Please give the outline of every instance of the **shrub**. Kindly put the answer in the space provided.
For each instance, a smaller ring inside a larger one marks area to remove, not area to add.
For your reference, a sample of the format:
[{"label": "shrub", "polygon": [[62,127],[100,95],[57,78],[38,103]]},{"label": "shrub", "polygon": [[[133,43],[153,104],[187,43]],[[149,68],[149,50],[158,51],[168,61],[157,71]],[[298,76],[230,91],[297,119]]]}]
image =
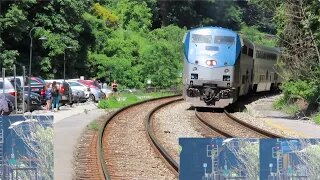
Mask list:
[{"label": "shrub", "polygon": [[314,103],[317,97],[318,92],[318,88],[316,83],[314,81],[304,80],[298,80],[296,81],[289,81],[284,83],[281,88],[282,88],[284,95],[284,100],[290,101],[293,100],[293,102],[297,99],[301,98],[306,100],[309,103]]},{"label": "shrub", "polygon": [[320,124],[320,112],[316,114],[312,117],[312,119],[316,124]]}]

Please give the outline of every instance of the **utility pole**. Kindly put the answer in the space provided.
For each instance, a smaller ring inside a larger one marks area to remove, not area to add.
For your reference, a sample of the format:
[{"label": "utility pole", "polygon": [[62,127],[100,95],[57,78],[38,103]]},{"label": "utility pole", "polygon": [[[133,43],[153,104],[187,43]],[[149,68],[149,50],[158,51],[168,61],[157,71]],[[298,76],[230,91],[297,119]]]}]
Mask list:
[{"label": "utility pole", "polygon": [[[14,77],[14,88],[16,92],[15,99],[15,107],[16,107],[15,111],[16,115],[18,111],[17,112],[18,107],[17,109],[18,105],[17,99],[18,97],[18,90],[16,84],[16,67],[14,63],[13,67]],[[24,97],[24,93],[22,91],[22,93]]]},{"label": "utility pole", "polygon": [[25,78],[25,66],[22,66],[23,72],[23,88],[22,86],[23,90],[23,95],[22,98],[23,98],[22,102],[23,100],[22,105],[22,109],[23,115],[24,117],[25,107],[25,97],[24,93],[25,89],[25,81],[26,83]]},{"label": "utility pole", "polygon": [[2,72],[3,84],[3,96],[5,96],[5,68],[2,68]]}]

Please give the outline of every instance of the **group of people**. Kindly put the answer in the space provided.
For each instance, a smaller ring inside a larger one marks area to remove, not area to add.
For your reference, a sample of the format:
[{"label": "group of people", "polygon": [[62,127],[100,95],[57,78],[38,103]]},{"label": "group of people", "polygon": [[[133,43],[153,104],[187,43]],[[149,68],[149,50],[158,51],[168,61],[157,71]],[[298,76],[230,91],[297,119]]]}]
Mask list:
[{"label": "group of people", "polygon": [[59,89],[60,89],[58,84],[57,84],[55,80],[53,83],[50,83],[46,84],[45,89],[45,94],[46,106],[46,110],[48,111],[52,110],[55,111],[59,110],[59,98],[60,94],[59,93]]}]

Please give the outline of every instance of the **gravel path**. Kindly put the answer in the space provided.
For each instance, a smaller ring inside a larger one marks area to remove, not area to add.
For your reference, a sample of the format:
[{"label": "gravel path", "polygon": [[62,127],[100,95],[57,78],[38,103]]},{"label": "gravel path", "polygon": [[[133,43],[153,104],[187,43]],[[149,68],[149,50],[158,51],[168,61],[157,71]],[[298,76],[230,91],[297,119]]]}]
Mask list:
[{"label": "gravel path", "polygon": [[170,154],[178,163],[179,161],[179,137],[188,138],[199,138],[211,136],[209,137],[215,137],[215,135],[209,130],[199,125],[195,117],[194,110],[186,110],[191,106],[184,101],[181,102],[178,102],[165,107],[156,112],[153,118],[152,122],[154,131],[157,138],[161,144]]},{"label": "gravel path", "polygon": [[[91,110],[86,113],[82,113],[77,115],[69,116],[68,112],[64,112],[67,118],[61,120],[55,123],[54,124],[54,179],[60,180],[67,180],[72,179],[74,172],[74,163],[73,165],[74,157],[74,152],[84,129],[90,122],[98,118],[106,112],[103,110],[95,109],[97,110]],[[62,113],[64,111],[59,111]]]},{"label": "gravel path", "polygon": [[177,179],[177,178],[161,159],[150,144],[147,138],[145,128],[145,120],[147,113],[160,104],[161,104],[180,97],[172,98],[145,103],[141,105],[133,107],[128,110],[117,115],[108,125],[104,133],[104,137],[103,144],[105,160],[112,179],[147,179]]},{"label": "gravel path", "polygon": [[277,134],[288,137],[299,137],[299,135],[291,131],[285,129],[285,127],[277,128],[271,126],[267,121],[270,119],[285,119],[291,121],[293,120],[287,115],[281,111],[273,110],[272,105],[273,102],[278,98],[279,98],[279,94],[275,96],[265,97],[251,103],[247,105],[245,105],[246,109],[246,111],[233,113],[234,116],[238,118],[255,126],[274,133]]}]

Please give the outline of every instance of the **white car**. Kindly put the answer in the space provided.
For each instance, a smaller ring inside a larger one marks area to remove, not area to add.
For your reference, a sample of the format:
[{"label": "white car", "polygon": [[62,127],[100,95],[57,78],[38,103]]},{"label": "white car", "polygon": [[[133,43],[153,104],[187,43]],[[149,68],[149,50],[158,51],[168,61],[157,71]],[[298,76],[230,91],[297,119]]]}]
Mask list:
[{"label": "white car", "polygon": [[105,94],[108,98],[113,92],[112,89],[111,89],[106,86],[106,87],[101,88],[101,90],[104,94],[105,92]]},{"label": "white car", "polygon": [[89,88],[82,84],[76,81],[67,81],[67,83],[69,83],[71,87],[71,89],[75,89],[81,91],[83,91],[85,95],[86,100],[87,99],[90,97],[91,91],[90,93],[90,88]]}]

